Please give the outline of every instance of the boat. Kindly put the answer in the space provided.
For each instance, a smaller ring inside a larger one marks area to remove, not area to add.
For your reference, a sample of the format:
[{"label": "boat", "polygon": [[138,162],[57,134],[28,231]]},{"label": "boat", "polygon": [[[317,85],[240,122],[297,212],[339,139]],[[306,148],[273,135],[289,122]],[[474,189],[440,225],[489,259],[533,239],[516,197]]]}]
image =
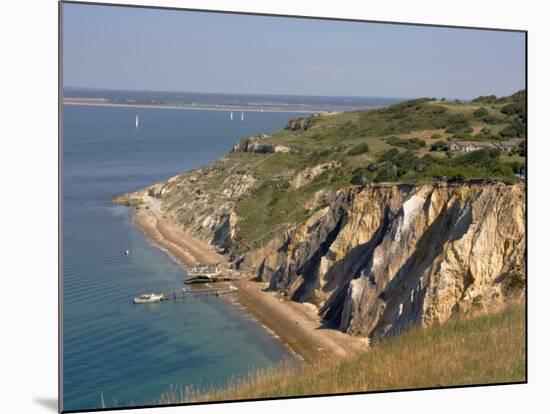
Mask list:
[{"label": "boat", "polygon": [[140,128],[139,127],[139,120],[138,115],[136,115],[135,124],[136,129]]},{"label": "boat", "polygon": [[130,251],[129,250],[125,250],[124,254],[127,255],[129,255]]},{"label": "boat", "polygon": [[241,121],[244,121],[244,112],[241,112]]},{"label": "boat", "polygon": [[140,296],[133,299],[134,304],[138,304],[157,303],[166,300],[166,296],[164,294],[160,293],[161,294],[149,293],[151,294],[146,294],[140,295]]},{"label": "boat", "polygon": [[230,116],[230,120],[233,120],[233,111],[231,111]]}]

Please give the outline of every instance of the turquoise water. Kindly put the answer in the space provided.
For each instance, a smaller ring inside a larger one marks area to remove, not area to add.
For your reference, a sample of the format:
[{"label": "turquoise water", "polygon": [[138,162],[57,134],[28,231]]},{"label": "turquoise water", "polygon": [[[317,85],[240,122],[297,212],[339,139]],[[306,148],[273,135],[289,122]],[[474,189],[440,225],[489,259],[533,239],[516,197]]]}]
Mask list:
[{"label": "turquoise water", "polygon": [[[110,205],[109,200],[116,195],[141,188],[187,170],[207,164],[227,152],[239,137],[277,130],[289,119],[298,115],[289,113],[246,113],[244,122],[240,122],[240,112],[230,122],[228,112],[156,109],[74,106],[66,105],[64,109],[63,234],[63,409],[68,410],[101,408],[102,395],[106,407],[154,404],[169,388],[219,386],[231,378],[244,375],[251,369],[265,367],[291,356],[287,349],[235,306],[215,297],[137,306],[130,301],[139,294],[152,291],[166,291],[183,286],[184,271],[162,251],[150,245],[141,231],[132,226],[128,208]],[[135,115],[140,118],[140,128],[135,130]],[[128,257],[122,254],[127,248],[132,252]]]}]

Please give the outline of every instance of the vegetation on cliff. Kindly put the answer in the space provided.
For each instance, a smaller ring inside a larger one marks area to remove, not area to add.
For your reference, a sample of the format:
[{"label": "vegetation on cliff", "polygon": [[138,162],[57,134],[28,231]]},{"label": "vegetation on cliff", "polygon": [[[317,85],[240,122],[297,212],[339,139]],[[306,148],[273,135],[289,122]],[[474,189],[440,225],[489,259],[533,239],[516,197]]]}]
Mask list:
[{"label": "vegetation on cliff", "polygon": [[162,396],[160,404],[202,401],[215,401],[356,392],[479,384],[522,382],[526,380],[525,347],[525,310],[523,304],[511,304],[499,312],[485,314],[467,318],[458,318],[442,325],[414,329],[399,337],[385,340],[372,346],[369,350],[354,358],[336,363],[320,359],[320,363],[312,367],[296,368],[296,364],[288,364],[252,373],[245,379],[228,384],[225,388],[208,392],[195,392],[191,389],[172,391]]},{"label": "vegetation on cliff", "polygon": [[[322,115],[305,118],[306,122],[291,121],[293,127],[275,133],[262,139],[291,148],[290,152],[261,156],[246,152],[234,152],[228,155],[227,164],[236,163],[250,170],[259,181],[249,196],[237,205],[238,214],[248,219],[240,224],[239,238],[246,244],[255,241],[274,227],[303,221],[311,212],[309,201],[321,189],[333,191],[349,185],[360,185],[376,182],[399,182],[418,183],[434,181],[443,178],[459,180],[472,179],[496,179],[511,182],[519,180],[515,174],[524,170],[524,151],[503,152],[493,148],[467,153],[448,151],[444,142],[455,139],[467,139],[499,142],[507,137],[500,133],[515,128],[518,138],[524,134],[525,120],[521,109],[511,111],[510,107],[524,108],[524,92],[489,103],[474,102],[467,104],[451,103],[427,99],[409,101],[374,111]],[[339,162],[340,168],[325,171],[298,189],[289,188],[288,182],[294,173],[331,161]],[[315,207],[321,207],[325,204],[321,198]]]},{"label": "vegetation on cliff", "polygon": [[[525,93],[521,91],[509,97],[481,97],[468,103],[452,102],[427,98],[412,100],[376,110],[339,113],[318,114],[289,121],[286,127],[274,133],[245,138],[234,146],[233,150],[211,165],[174,178],[167,184],[166,203],[169,209],[177,209],[177,219],[189,229],[189,224],[197,221],[197,207],[186,205],[185,198],[203,199],[208,194],[209,208],[223,210],[211,225],[215,227],[238,217],[233,226],[225,225],[224,229],[231,229],[231,251],[235,257],[267,242],[273,234],[302,222],[314,212],[326,206],[336,191],[351,185],[398,182],[423,183],[440,180],[495,179],[511,182],[519,180],[516,174],[525,170],[525,146],[523,140],[516,149],[506,151],[490,148],[468,153],[449,150],[449,142],[466,139],[498,143],[512,136],[523,137],[525,130]],[[220,248],[229,249],[227,243],[220,243]],[[295,176],[303,177],[296,186]],[[204,237],[210,230],[197,234]]]}]

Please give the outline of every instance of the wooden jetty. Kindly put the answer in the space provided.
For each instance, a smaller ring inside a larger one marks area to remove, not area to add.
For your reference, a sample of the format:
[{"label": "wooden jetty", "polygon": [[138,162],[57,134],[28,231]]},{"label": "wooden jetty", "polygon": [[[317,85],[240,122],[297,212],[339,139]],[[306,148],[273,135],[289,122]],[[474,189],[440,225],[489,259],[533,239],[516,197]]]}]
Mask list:
[{"label": "wooden jetty", "polygon": [[185,287],[181,289],[174,290],[170,293],[165,293],[157,294],[162,297],[157,300],[149,302],[135,302],[139,297],[134,299],[134,303],[159,303],[161,302],[179,299],[184,299],[190,297],[200,297],[211,296],[213,295],[218,296],[234,293],[238,291],[238,288],[232,285],[221,287],[212,287],[208,284],[206,288],[189,288]]},{"label": "wooden jetty", "polygon": [[177,299],[178,296],[184,299],[186,297],[193,296],[197,297],[204,296],[209,296],[213,295],[218,296],[237,292],[238,288],[232,285],[226,287],[211,287],[196,289],[191,289],[183,288],[178,290],[174,290],[172,294],[173,299]]}]

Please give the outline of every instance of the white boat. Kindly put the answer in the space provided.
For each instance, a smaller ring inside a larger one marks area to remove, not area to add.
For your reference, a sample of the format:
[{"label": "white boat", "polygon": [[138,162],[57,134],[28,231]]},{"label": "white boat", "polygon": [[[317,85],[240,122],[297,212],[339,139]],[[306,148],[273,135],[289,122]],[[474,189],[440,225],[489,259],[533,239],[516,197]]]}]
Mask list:
[{"label": "white boat", "polygon": [[130,251],[129,250],[125,250],[124,254],[127,255],[129,255]]},{"label": "white boat", "polygon": [[244,121],[244,112],[241,112],[241,121]]},{"label": "white boat", "polygon": [[138,115],[136,115],[135,124],[136,129],[140,128],[139,127],[139,120]]},{"label": "white boat", "polygon": [[231,111],[230,116],[230,120],[233,120],[233,111]]},{"label": "white boat", "polygon": [[160,302],[165,299],[165,295],[161,293],[162,294],[149,293],[151,294],[144,294],[137,297],[133,300],[134,304],[140,304],[155,303]]}]

